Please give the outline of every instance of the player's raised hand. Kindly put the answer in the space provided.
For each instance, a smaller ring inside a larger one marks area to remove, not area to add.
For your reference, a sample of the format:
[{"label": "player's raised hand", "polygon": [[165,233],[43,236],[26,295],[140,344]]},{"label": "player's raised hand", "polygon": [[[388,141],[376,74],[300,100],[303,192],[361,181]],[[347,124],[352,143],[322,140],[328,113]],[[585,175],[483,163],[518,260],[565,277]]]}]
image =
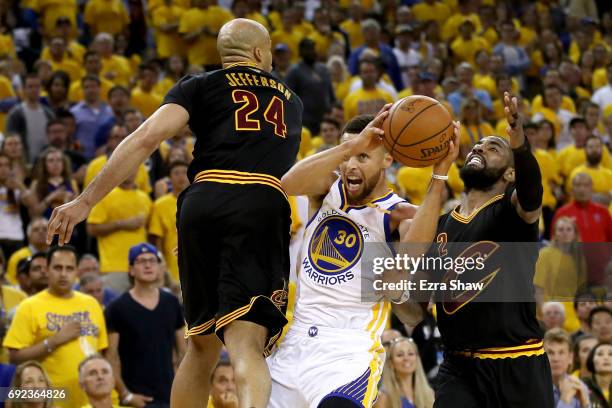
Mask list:
[{"label": "player's raised hand", "polygon": [[70,241],[71,236],[75,226],[82,221],[85,220],[91,211],[91,208],[80,196],[75,199],[54,209],[48,224],[47,244],[50,245],[53,239],[54,235],[58,235],[58,244],[63,245]]},{"label": "player's raised hand", "polygon": [[385,119],[389,115],[389,110],[392,104],[386,104],[377,114],[375,118],[368,124],[358,136],[350,141],[352,145],[351,148],[352,155],[357,155],[364,152],[370,151],[378,147],[382,144],[382,137],[384,133],[382,126]]},{"label": "player's raised hand", "polygon": [[508,92],[504,92],[504,111],[508,124],[506,131],[510,140],[510,144],[512,148],[517,148],[523,145],[525,139],[523,131],[523,124],[521,116],[519,112],[519,101],[517,97]]},{"label": "player's raised hand", "polygon": [[444,176],[448,174],[449,169],[456,160],[458,156],[460,148],[460,121],[453,121],[453,136],[449,143],[449,147],[448,154],[433,166],[433,174]]}]

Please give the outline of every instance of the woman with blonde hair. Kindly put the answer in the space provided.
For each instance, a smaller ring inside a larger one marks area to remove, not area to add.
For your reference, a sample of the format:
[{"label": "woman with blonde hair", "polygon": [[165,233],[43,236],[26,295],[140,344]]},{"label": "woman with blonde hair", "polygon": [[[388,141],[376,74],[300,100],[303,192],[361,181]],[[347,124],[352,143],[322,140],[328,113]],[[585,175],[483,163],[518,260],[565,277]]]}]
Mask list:
[{"label": "woman with blonde hair", "polygon": [[350,89],[351,79],[352,79],[345,62],[341,56],[333,55],[328,59],[327,64],[328,70],[329,70],[335,95],[337,100],[342,101],[348,94]]},{"label": "woman with blonde hair", "polygon": [[416,345],[411,338],[401,337],[393,340],[389,346],[382,378],[382,387],[375,408],[432,408],[434,401],[434,393],[427,380]]},{"label": "woman with blonde hair", "polygon": [[[31,360],[23,363],[17,366],[10,389],[18,389],[22,390],[33,389],[47,390],[53,388],[49,378],[39,362]],[[9,408],[48,408],[52,407],[52,399],[42,399],[42,398],[29,401],[7,401],[6,406]]]}]

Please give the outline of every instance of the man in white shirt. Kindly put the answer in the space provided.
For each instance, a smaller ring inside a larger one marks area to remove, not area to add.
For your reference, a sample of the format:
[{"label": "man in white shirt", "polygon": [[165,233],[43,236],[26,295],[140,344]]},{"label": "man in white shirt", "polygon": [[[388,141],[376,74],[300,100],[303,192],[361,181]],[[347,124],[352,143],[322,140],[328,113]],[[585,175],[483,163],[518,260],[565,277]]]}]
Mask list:
[{"label": "man in white shirt", "polygon": [[592,96],[591,101],[599,105],[601,112],[605,110],[606,106],[612,104],[612,61],[606,65],[606,71],[608,80],[608,84],[598,89]]}]

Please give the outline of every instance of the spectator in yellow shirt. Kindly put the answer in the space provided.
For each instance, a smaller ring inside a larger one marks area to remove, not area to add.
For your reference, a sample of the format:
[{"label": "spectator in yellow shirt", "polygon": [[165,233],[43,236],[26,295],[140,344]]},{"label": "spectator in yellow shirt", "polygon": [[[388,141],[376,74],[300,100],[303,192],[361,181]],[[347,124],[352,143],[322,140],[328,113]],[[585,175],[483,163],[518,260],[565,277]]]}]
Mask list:
[{"label": "spectator in yellow shirt", "polygon": [[[95,51],[87,51],[83,57],[84,74],[100,78],[100,99],[105,102],[108,102],[109,92],[114,85],[113,82],[101,76],[102,64],[100,55]],[[80,81],[73,81],[69,89],[68,98],[71,102],[78,103],[84,99],[83,90]]]},{"label": "spectator in yellow shirt", "polygon": [[471,20],[465,20],[459,27],[459,31],[460,35],[451,43],[450,48],[453,53],[456,62],[468,62],[474,66],[476,53],[482,50],[490,50],[491,46],[485,39],[474,35],[475,25]]},{"label": "spectator in yellow shirt", "polygon": [[152,15],[152,24],[156,34],[157,56],[160,58],[165,59],[174,54],[184,55],[184,43],[178,32],[180,21],[186,10],[177,5],[171,0],[164,0],[162,5],[153,10]]},{"label": "spectator in yellow shirt", "polygon": [[458,164],[462,165],[465,158],[472,148],[472,146],[485,137],[494,134],[493,128],[486,122],[482,118],[482,114],[483,108],[481,104],[476,98],[470,97],[464,101],[461,109],[460,152],[457,161]]},{"label": "spectator in yellow shirt", "polygon": [[436,0],[427,0],[416,4],[412,8],[412,12],[416,21],[425,22],[431,20],[435,20],[440,26],[444,24],[447,19],[451,16],[451,10],[444,2]]},{"label": "spectator in yellow shirt", "polygon": [[48,224],[47,219],[40,217],[38,217],[31,220],[27,227],[26,233],[28,245],[23,247],[12,254],[8,261],[5,278],[12,284],[17,284],[17,266],[20,260],[27,258],[38,252],[45,252],[48,248],[46,241],[46,231]]},{"label": "spectator in yellow shirt", "polygon": [[169,164],[169,178],[171,186],[171,191],[154,202],[151,212],[148,231],[149,237],[149,242],[153,243],[156,247],[162,249],[171,277],[177,282],[179,281],[178,266],[178,260],[176,256],[173,252],[178,243],[178,239],[176,227],[177,196],[190,185],[187,176],[187,170],[188,166],[187,162],[181,161],[176,161]]},{"label": "spectator in yellow shirt", "polygon": [[[397,185],[405,196],[413,205],[421,205],[426,195],[433,171],[433,166],[420,168],[401,167],[397,174]],[[464,190],[464,185],[459,175],[459,171],[456,165],[453,163],[450,168],[448,174],[449,178],[447,182],[452,192],[452,196],[457,196]]]},{"label": "spectator in yellow shirt", "polygon": [[73,290],[77,275],[77,252],[72,246],[52,247],[47,254],[49,288],[23,301],[19,306],[3,343],[9,350],[10,361],[15,365],[29,360],[40,360],[54,387],[66,389],[68,399],[54,401],[54,405],[61,408],[80,407],[87,401],[78,384],[78,365],[86,356],[107,349],[108,343],[105,321],[102,310],[97,300],[90,296]]},{"label": "spectator in yellow shirt", "polygon": [[340,24],[340,29],[346,32],[349,38],[349,44],[351,49],[356,49],[364,44],[364,39],[361,27],[361,22],[364,14],[362,5],[357,1],[353,1],[348,8],[348,18]]},{"label": "spectator in yellow shirt", "polygon": [[117,55],[113,53],[114,47],[114,39],[109,33],[100,33],[95,38],[92,49],[98,52],[102,61],[102,68],[101,72],[102,76],[118,85],[127,86],[129,85],[132,75],[132,69],[129,60],[123,56]]},{"label": "spectator in yellow shirt", "polygon": [[[59,17],[56,22],[55,33],[52,35],[62,37],[67,45],[68,56],[77,62],[81,62],[86,51],[86,48],[78,42],[73,39],[75,32],[71,20],[67,17]],[[44,46],[40,59],[50,60],[50,51],[48,46]]]},{"label": "spectator in yellow shirt", "polygon": [[152,203],[148,195],[137,189],[135,182],[136,172],[112,191],[101,201],[94,206],[87,220],[87,230],[88,234],[97,238],[98,242],[98,251],[100,255],[100,270],[104,276],[105,282],[108,287],[118,293],[123,293],[131,286],[128,277],[128,252],[131,247],[146,240],[146,224],[149,217]]},{"label": "spectator in yellow shirt", "polygon": [[212,373],[211,377],[210,392],[210,396],[207,404],[207,408],[221,408],[238,406],[238,399],[233,368],[229,361],[225,360],[221,360],[217,364]]},{"label": "spectator in yellow shirt", "polygon": [[381,89],[376,86],[379,76],[379,72],[380,60],[362,59],[359,64],[360,77],[362,81],[362,88],[359,89],[349,94],[344,101],[344,116],[346,121],[356,116],[366,114],[376,114],[385,104],[393,102],[393,97],[387,92]]},{"label": "spectator in yellow shirt", "polygon": [[161,96],[164,97],[173,85],[186,74],[186,60],[178,54],[173,54],[167,61],[167,67],[164,78],[157,82],[154,88],[154,92]]},{"label": "spectator in yellow shirt", "polygon": [[70,57],[67,51],[65,40],[61,37],[55,37],[50,40],[49,47],[49,61],[54,72],[60,70],[66,72],[70,77],[70,81],[78,81],[82,76],[81,66],[78,62]]},{"label": "spectator in yellow shirt", "polygon": [[81,408],[105,407],[114,408],[122,408],[113,404],[113,397],[112,393],[116,382],[112,366],[102,355],[96,353],[85,358],[78,366],[79,384],[84,393],[86,394],[89,403]]},{"label": "spectator in yellow shirt", "polygon": [[572,171],[566,181],[566,191],[570,194],[572,187],[572,181],[575,176],[580,173],[587,173],[592,179],[593,196],[592,200],[605,206],[609,206],[612,196],[612,170],[602,166],[603,151],[605,147],[602,141],[598,136],[589,135],[586,140],[584,150],[586,158],[586,163],[578,166]]},{"label": "spectator in yellow shirt", "polygon": [[126,28],[130,20],[128,12],[124,3],[122,0],[89,0],[86,4],[84,12],[84,21],[89,27],[93,34],[97,34],[103,32],[109,33],[113,36],[123,32]]},{"label": "spectator in yellow shirt", "polygon": [[76,0],[37,0],[32,3],[32,8],[42,16],[41,20],[44,34],[48,36],[53,34],[58,19],[62,17],[66,17],[70,19],[72,27],[76,27],[77,14],[78,8]]},{"label": "spectator in yellow shirt", "polygon": [[151,115],[161,104],[163,97],[154,92],[154,88],[157,81],[158,73],[156,65],[152,64],[148,64],[140,66],[140,78],[139,85],[132,90],[131,95],[131,104],[136,108],[144,115],[145,119]]},{"label": "spectator in yellow shirt", "polygon": [[[584,118],[580,117],[575,117],[570,122],[570,132],[575,144],[567,146],[558,153],[558,160],[561,175],[565,177],[569,177],[574,169],[586,162],[586,157],[584,147],[587,139],[589,135]],[[603,149],[601,162],[604,167],[612,170],[612,159],[608,150],[609,149]]]},{"label": "spectator in yellow shirt", "polygon": [[458,2],[459,12],[454,14],[443,23],[441,31],[441,39],[445,41],[452,40],[458,33],[459,26],[461,26],[464,21],[468,20],[472,22],[474,26],[475,32],[481,32],[482,30],[479,16],[472,12],[471,4],[471,0],[459,0]]},{"label": "spectator in yellow shirt", "polygon": [[301,33],[294,29],[295,27],[295,12],[291,7],[282,11],[282,26],[271,33],[272,46],[275,47],[281,43],[286,44],[289,48],[291,52],[291,63],[297,63],[300,57],[299,52],[299,44],[303,37]]},{"label": "spectator in yellow shirt", "polygon": [[343,51],[346,44],[343,36],[338,31],[332,31],[329,14],[325,8],[319,8],[315,11],[314,20],[314,30],[307,36],[315,42],[315,47],[318,58],[323,61],[327,61],[330,48],[339,49]]}]

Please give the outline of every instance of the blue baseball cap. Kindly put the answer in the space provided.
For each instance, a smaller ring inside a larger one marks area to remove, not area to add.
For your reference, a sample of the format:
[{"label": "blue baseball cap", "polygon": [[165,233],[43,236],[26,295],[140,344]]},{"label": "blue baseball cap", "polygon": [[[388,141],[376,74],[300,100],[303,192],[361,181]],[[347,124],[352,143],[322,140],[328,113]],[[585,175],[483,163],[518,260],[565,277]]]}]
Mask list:
[{"label": "blue baseball cap", "polygon": [[129,251],[128,259],[131,266],[137,257],[142,254],[147,253],[151,253],[155,255],[159,259],[158,250],[154,245],[147,243],[141,243],[131,247]]}]

